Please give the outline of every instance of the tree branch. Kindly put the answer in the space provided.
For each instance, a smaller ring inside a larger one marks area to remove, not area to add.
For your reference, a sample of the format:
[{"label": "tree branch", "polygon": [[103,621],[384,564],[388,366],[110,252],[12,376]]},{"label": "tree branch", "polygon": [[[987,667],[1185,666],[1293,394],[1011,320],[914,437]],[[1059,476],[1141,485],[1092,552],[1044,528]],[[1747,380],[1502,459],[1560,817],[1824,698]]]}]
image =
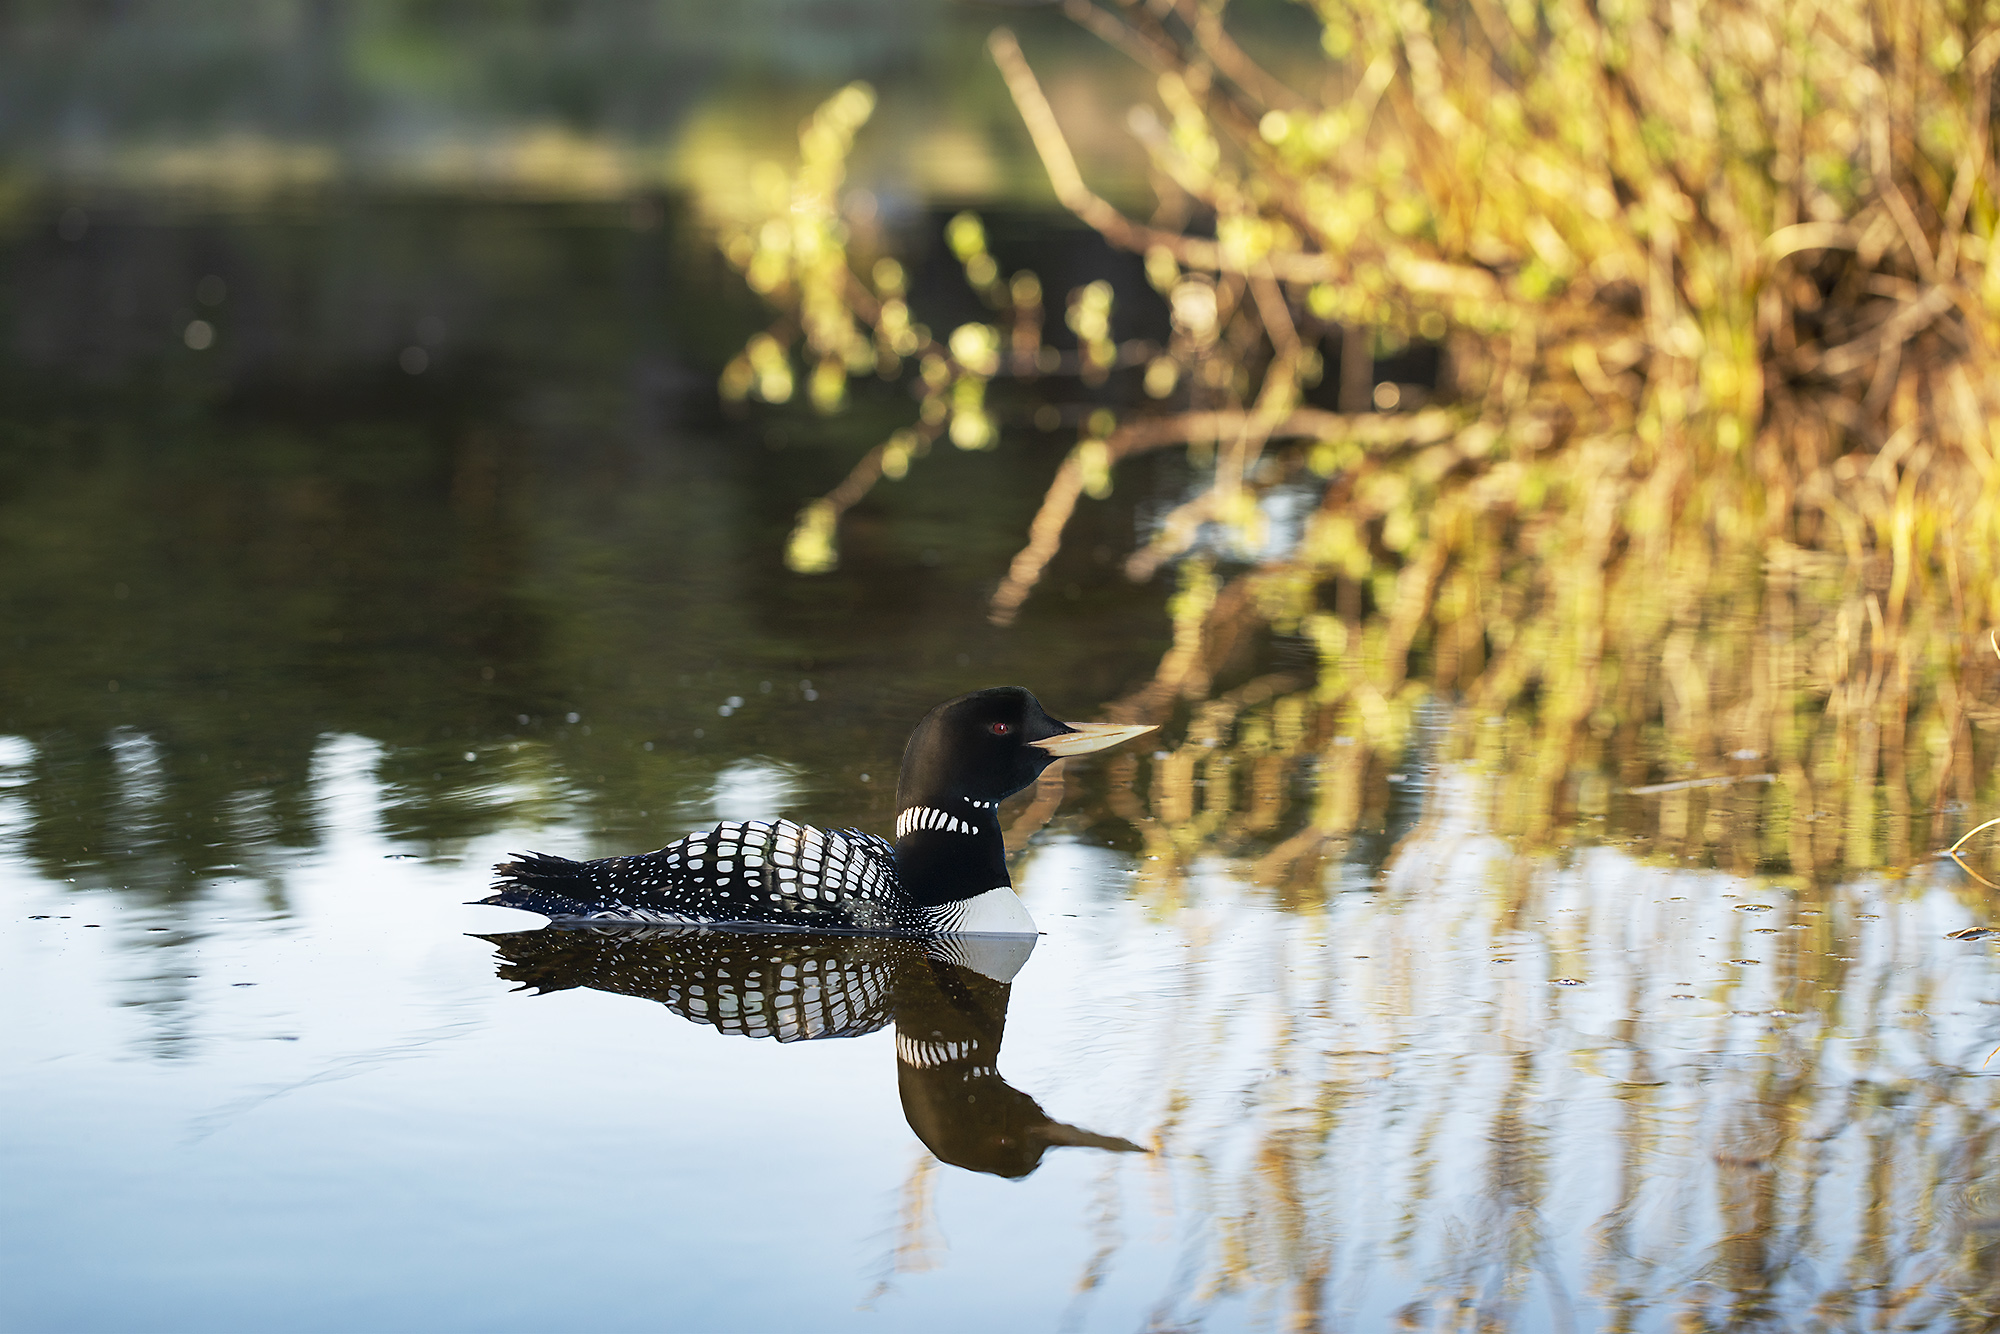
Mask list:
[{"label": "tree branch", "polygon": [[[1244,265],[1230,261],[1219,242],[1155,228],[1135,222],[1090,189],[1084,181],[1058,123],[1013,34],[1005,28],[994,29],[987,46],[1003,76],[1060,203],[1117,246],[1139,254],[1156,247],[1167,249],[1183,267],[1216,272],[1249,273]],[[1311,283],[1337,278],[1339,270],[1325,255],[1282,253],[1269,255],[1260,262],[1281,280]]]},{"label": "tree branch", "polygon": [[[1014,556],[1008,571],[989,604],[989,620],[998,625],[1010,624],[1060,546],[1061,536],[1083,490],[1082,467],[1074,452],[1058,469],[1030,526],[1028,543]],[[1375,443],[1440,439],[1449,432],[1448,414],[1433,412],[1389,416],[1374,414],[1342,414],[1302,407],[1264,429],[1265,439],[1356,438]],[[1172,444],[1226,441],[1262,424],[1254,409],[1186,413],[1136,422],[1118,429],[1105,443],[1111,465],[1140,453]]]}]

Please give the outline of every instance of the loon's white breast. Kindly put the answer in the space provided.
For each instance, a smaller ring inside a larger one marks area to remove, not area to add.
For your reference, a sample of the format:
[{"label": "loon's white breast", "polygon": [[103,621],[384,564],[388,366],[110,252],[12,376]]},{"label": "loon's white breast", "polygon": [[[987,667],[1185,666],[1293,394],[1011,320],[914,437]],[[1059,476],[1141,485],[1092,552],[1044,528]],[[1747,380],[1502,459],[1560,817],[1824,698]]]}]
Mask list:
[{"label": "loon's white breast", "polygon": [[940,933],[962,936],[1030,936],[1039,934],[1035,923],[1012,887],[1001,886],[969,898],[945,904],[933,909]]}]

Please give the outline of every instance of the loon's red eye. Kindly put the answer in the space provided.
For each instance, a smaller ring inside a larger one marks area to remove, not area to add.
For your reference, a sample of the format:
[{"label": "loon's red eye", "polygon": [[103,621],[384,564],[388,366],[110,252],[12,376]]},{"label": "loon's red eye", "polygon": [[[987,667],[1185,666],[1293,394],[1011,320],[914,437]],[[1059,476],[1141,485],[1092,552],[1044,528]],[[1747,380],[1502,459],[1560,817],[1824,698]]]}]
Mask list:
[{"label": "loon's red eye", "polygon": [[1004,736],[1010,734],[1013,730],[1013,725],[1003,721],[997,721],[990,724],[988,731],[997,736]]}]

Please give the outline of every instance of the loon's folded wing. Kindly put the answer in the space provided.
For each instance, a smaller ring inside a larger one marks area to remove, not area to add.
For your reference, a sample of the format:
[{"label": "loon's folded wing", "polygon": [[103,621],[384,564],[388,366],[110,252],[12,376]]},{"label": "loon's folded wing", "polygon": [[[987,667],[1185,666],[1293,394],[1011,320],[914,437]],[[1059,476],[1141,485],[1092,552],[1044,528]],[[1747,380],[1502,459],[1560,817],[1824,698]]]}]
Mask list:
[{"label": "loon's folded wing", "polygon": [[785,820],[728,822],[685,837],[654,852],[582,862],[530,852],[496,866],[495,893],[481,903],[536,911],[556,921],[610,921],[660,925],[740,925],[782,930],[920,932],[927,923],[901,890],[893,848],[880,838],[855,831],[827,831]]}]

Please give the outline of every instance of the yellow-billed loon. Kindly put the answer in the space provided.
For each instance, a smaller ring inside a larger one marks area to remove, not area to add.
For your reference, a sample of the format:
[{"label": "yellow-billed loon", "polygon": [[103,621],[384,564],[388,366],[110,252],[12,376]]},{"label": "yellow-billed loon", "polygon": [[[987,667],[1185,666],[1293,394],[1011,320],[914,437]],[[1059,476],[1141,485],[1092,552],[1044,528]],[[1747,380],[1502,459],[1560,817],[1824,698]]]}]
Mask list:
[{"label": "yellow-billed loon", "polygon": [[1035,926],[1011,887],[998,812],[1000,801],[1030,785],[1054,759],[1103,749],[1153,729],[1149,725],[1068,724],[1051,717],[1027,689],[998,686],[964,695],[933,708],[918,724],[906,747],[897,789],[895,843],[857,830],[823,830],[785,820],[727,822],[648,853],[582,862],[532,852],[496,866],[495,894],[479,902],[540,913],[558,922],[607,922],[917,936],[1034,934]]}]

